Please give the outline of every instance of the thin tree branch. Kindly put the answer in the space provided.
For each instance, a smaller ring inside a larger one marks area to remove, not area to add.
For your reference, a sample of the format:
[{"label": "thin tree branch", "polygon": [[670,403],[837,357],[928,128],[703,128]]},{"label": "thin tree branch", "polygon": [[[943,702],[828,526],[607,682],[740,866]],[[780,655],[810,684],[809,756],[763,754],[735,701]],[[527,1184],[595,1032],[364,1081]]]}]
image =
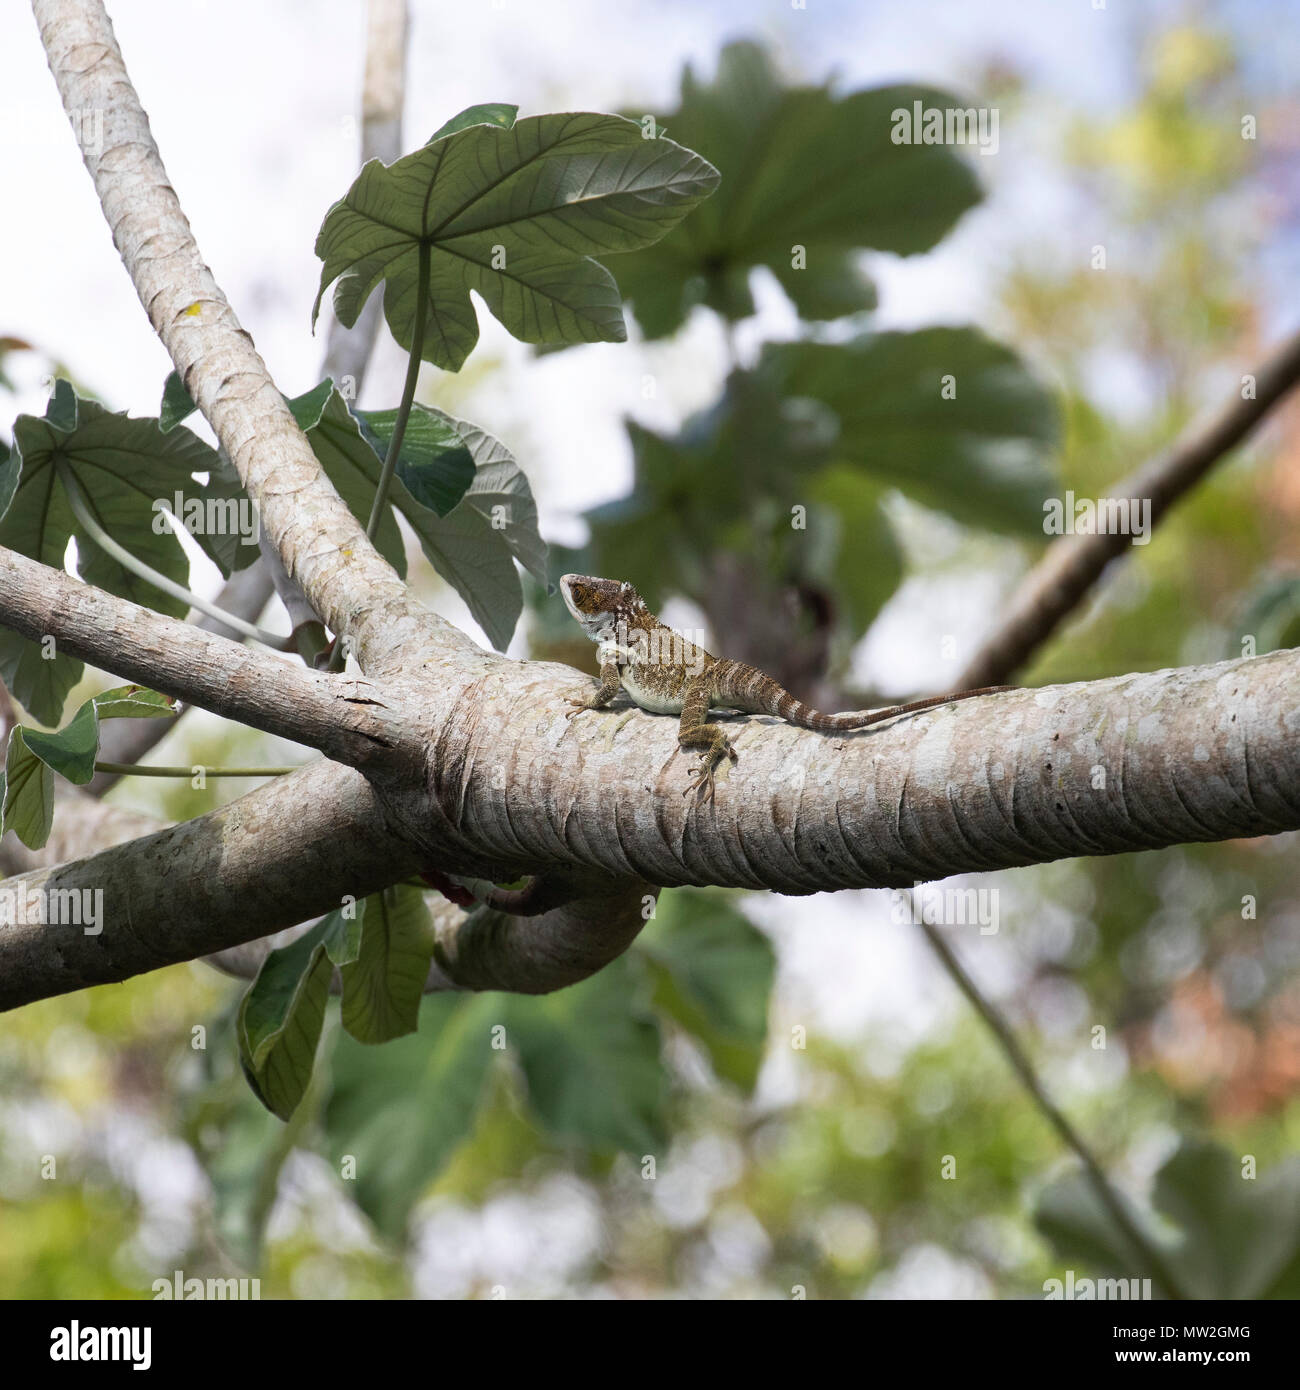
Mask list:
[{"label": "thin tree branch", "polygon": [[[404,103],[408,17],[406,0],[369,0],[366,57],[362,96],[361,143],[361,165],[375,158],[389,165],[402,155],[402,114]],[[371,295],[351,329],[331,317],[322,375],[332,378],[348,400],[358,400],[382,319],[382,294]]]},{"label": "thin tree branch", "polygon": [[[1053,542],[1004,608],[1005,617],[958,678],[957,689],[1006,682],[1085,598],[1110,562],[1128,549],[1132,539],[1121,532],[1065,535]],[[1254,374],[1254,397],[1244,400],[1238,391],[1210,421],[1191,427],[1168,453],[1116,484],[1108,491],[1112,498],[1150,499],[1153,526],[1271,411],[1300,381],[1300,332],[1285,341]]]},{"label": "thin tree branch", "polygon": [[[187,706],[175,720],[147,719],[119,719],[106,722],[100,729],[100,754],[107,761],[128,764],[135,764],[174,730],[188,712]],[[245,569],[235,572],[222,588],[216,600],[217,607],[252,622],[261,615],[272,593],[268,566],[259,559]],[[191,614],[188,621],[198,628],[237,641],[237,634],[223,624],[205,615]],[[117,774],[97,773],[84,790],[99,797],[119,780]]]},{"label": "thin tree branch", "polygon": [[1132,1246],[1146,1261],[1156,1282],[1168,1297],[1180,1299],[1187,1296],[1159,1250],[1135,1222],[1088,1145],[1047,1093],[1030,1060],[1011,1028],[994,1005],[984,997],[937,926],[922,919],[920,925],[951,977],[989,1028],[1031,1098],[1065,1144],[1081,1161],[1097,1196]]}]

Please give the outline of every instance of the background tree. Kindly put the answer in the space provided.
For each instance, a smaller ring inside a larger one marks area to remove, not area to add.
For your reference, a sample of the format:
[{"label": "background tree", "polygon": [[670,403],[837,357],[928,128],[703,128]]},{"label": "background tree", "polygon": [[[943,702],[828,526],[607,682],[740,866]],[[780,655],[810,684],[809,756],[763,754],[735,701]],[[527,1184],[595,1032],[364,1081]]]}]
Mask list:
[{"label": "background tree", "polygon": [[[958,1085],[964,1063],[983,1089],[1005,1073],[963,1033],[906,1059],[888,1084],[860,1075],[856,1059],[880,1048],[845,1050],[817,1037],[796,1086],[823,1090],[833,1107],[773,1106],[771,1091],[756,1111],[740,1099],[753,1084],[763,1046],[771,955],[754,928],[717,897],[679,891],[664,904],[632,954],[571,991],[540,1001],[510,1001],[507,1028],[518,1042],[508,1061],[475,1077],[464,1040],[482,1000],[427,999],[419,1035],[372,1052],[340,1034],[320,1093],[308,1096],[287,1132],[260,1112],[232,1071],[197,1091],[187,1132],[211,1166],[225,1248],[251,1256],[285,1156],[321,1126],[320,1146],[332,1157],[343,1147],[362,1156],[356,1197],[389,1235],[404,1232],[411,1205],[450,1154],[442,1189],[472,1201],[489,1193],[494,1175],[511,1176],[534,1154],[543,1174],[531,1181],[578,1222],[593,1193],[606,1195],[610,1210],[634,1213],[610,1225],[636,1270],[699,1271],[707,1287],[730,1276],[729,1290],[812,1282],[821,1292],[854,1291],[876,1271],[893,1268],[885,1287],[906,1292],[909,1279],[965,1280],[973,1287],[1029,1288],[1050,1263],[1019,1226],[1019,1184],[1041,1174],[1050,1152],[1045,1128],[1027,1139],[1024,1103],[1007,1083],[1002,1125],[991,1121],[987,1102],[966,1106],[978,1087]],[[674,439],[636,431],[638,475],[630,506],[651,524],[622,531],[624,539],[649,534],[672,546],[682,565],[656,566],[700,605],[733,654],[754,653],[764,633],[747,634],[743,605],[713,597],[747,585],[768,612],[789,613],[789,670],[768,666],[807,691],[843,672],[844,651],[863,632],[897,580],[898,569],[859,563],[869,547],[847,547],[832,525],[850,500],[865,500],[852,535],[869,535],[881,558],[896,552],[891,526],[913,536],[932,527],[907,508],[892,515],[879,504],[897,457],[864,449],[884,424],[853,417],[853,393],[831,394],[837,361],[878,369],[938,341],[953,355],[958,343],[1005,374],[1010,362],[973,334],[945,340],[919,333],[913,343],[882,335],[848,345],[808,342],[743,363],[717,408]],[[1115,1009],[1128,936],[1141,937],[1145,926],[1128,905],[1162,900],[1107,891],[1104,909],[1093,910],[1075,875],[1124,871],[1145,884],[1150,856],[1036,870],[1036,890],[1060,882],[1059,920],[1069,926],[1039,952],[1018,940],[1032,969],[1031,1014],[1057,1021],[1060,1054],[1078,1057],[1079,1037],[1058,1025],[1079,1003],[1064,987],[1085,980],[1094,960],[1106,1009]],[[1003,524],[1038,501],[1032,470],[991,469],[987,488],[964,485],[981,456],[919,424],[907,481],[929,461],[934,474],[917,485],[921,502],[986,508],[959,518]],[[705,273],[688,261],[680,281],[680,304],[697,298],[726,317],[745,318],[748,261],[726,239],[721,247],[704,242]],[[842,259],[847,249],[886,241],[852,240],[833,225],[813,247],[846,275],[820,302],[794,301],[807,317],[843,307],[865,312],[869,299]],[[661,1144],[671,1114],[679,1145],[675,1181],[652,1190],[677,1196],[646,1199],[642,1176],[607,1155],[623,1147],[637,1154]],[[351,1278],[353,1288],[399,1288],[397,1266],[362,1243],[357,1257],[332,1257],[329,1279]],[[1220,1161],[1208,1154],[1197,1167],[1170,1170],[1164,1192],[1201,1183],[1196,1206],[1210,1230],[1199,1246],[1214,1268],[1213,1232],[1240,1221],[1231,1211],[1217,1225],[1204,1186]],[[1091,1130],[1116,1135],[1139,1131],[1144,1109],[1140,1084],[1130,1080]],[[737,456],[752,459],[763,486],[697,503],[694,482],[716,480]],[[794,476],[809,494],[817,546],[783,545]],[[1045,398],[1028,384],[1016,386],[1018,407],[992,418],[992,437],[1013,439],[1012,428],[1043,417]],[[933,1181],[935,1154],[962,1149],[962,1173],[989,1174],[983,1190]],[[619,547],[618,512],[593,515],[593,547],[607,546],[632,578],[635,550]],[[312,1261],[286,1244],[264,1269],[309,1290]],[[1115,949],[1087,949],[1086,923],[1111,923]],[[233,1050],[213,1038],[204,1057],[219,1072],[233,1062]],[[875,493],[843,475],[853,463],[882,475]],[[596,1185],[579,1187],[550,1175],[568,1172],[576,1157]],[[425,1230],[435,1240],[456,1217],[444,1204]],[[618,275],[640,317],[648,295],[637,301],[635,268]],[[1171,890],[1174,913],[1198,899],[1187,882]],[[1148,1102],[1153,1117],[1168,1115],[1169,1094],[1157,1087]],[[713,528],[693,553],[681,536],[700,523]],[[829,111],[845,103],[806,89],[801,100]],[[1071,1232],[1048,1203],[1045,1224],[1063,1242]],[[628,1291],[653,1287],[654,1273],[626,1276]],[[139,1047],[137,1060],[156,1069],[162,1049]],[[665,1202],[670,1238],[648,1218]],[[753,50],[731,50],[728,63],[758,63]],[[671,138],[690,112],[664,113]],[[646,280],[667,289],[674,283],[660,265]],[[949,1251],[941,1253],[915,1238],[917,1225]],[[1268,1270],[1285,1270],[1289,1256],[1284,1241]],[[1041,425],[1019,441],[1042,444],[1050,432]],[[717,557],[718,573],[698,572],[700,556]],[[1276,1155],[1284,1142],[1276,1126],[1274,1148],[1259,1143],[1254,1151]],[[309,1188],[321,1172],[294,1160]],[[666,1076],[659,1062],[666,1035],[672,1067]],[[945,480],[961,476],[964,488],[955,501]],[[1156,973],[1150,1007],[1169,984]],[[1233,921],[1232,952],[1240,955],[1241,924]],[[1237,850],[1169,851],[1181,858]],[[1089,1250],[1099,1269],[1106,1266],[1095,1237]],[[594,1035],[604,1042],[595,1060],[585,1041]],[[691,487],[672,479],[694,465]],[[188,1028],[194,1012],[181,1010],[178,1033]],[[779,1075],[782,1049],[773,1047],[771,1068]],[[1081,453],[1067,440],[1066,469]],[[1286,1230],[1268,1207],[1264,1225]],[[201,1244],[185,1266],[202,1267]],[[1265,1199],[1286,1204],[1285,1186]],[[988,1134],[988,1145],[970,1146],[972,1136]],[[869,1211],[861,1202],[864,1189],[874,1193]],[[842,444],[858,428],[856,449]],[[693,147],[711,153],[703,135]],[[1097,669],[1131,669],[1121,661]],[[1235,1190],[1220,1173],[1222,1191]]]}]

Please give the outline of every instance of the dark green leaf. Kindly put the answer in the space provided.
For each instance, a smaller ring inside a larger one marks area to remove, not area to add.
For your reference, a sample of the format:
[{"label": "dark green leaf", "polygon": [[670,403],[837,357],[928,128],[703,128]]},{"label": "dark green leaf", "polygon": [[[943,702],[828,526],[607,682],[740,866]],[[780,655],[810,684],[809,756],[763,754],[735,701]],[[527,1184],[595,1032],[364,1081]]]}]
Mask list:
[{"label": "dark green leaf", "polygon": [[522,1066],[532,1107],[551,1135],[595,1146],[624,1149],[638,1155],[656,1151],[664,1144],[666,1081],[660,1058],[660,1033],[646,1007],[640,974],[624,956],[582,983],[543,997],[505,996],[500,1003],[510,1047]]},{"label": "dark green leaf", "polygon": [[1259,1177],[1246,1177],[1240,1158],[1210,1143],[1185,1141],[1158,1173],[1153,1199],[1157,1209],[1180,1227],[1184,1236],[1177,1255],[1178,1273],[1191,1297],[1229,1299],[1300,1298],[1300,1159],[1290,1158]]},{"label": "dark green leaf", "polygon": [[[145,582],[97,546],[75,520],[63,483],[64,469],[74,477],[96,522],[114,539],[147,564],[180,585],[188,584],[189,564],[184,552],[162,517],[160,504],[170,504],[178,490],[192,496],[202,491],[191,475],[220,467],[217,455],[187,430],[179,428],[165,434],[157,422],[107,412],[95,402],[77,399],[66,382],[59,382],[44,419],[21,415],[15,425],[13,451],[0,469],[0,498],[11,498],[0,525],[0,544],[61,570],[71,537],[77,537],[78,572],[88,582],[172,616],[183,616],[188,606]],[[9,640],[0,651],[0,665],[16,698],[42,723],[57,724],[63,708],[60,696],[72,687],[71,666],[59,671],[43,669],[37,658]]]},{"label": "dark green leaf", "polygon": [[84,667],[80,661],[57,652],[55,639],[49,636],[41,643],[32,642],[9,630],[0,628],[0,678],[16,698],[35,719],[46,725],[55,725],[60,721],[67,696],[83,677]]},{"label": "dark green leaf", "polygon": [[[970,328],[936,328],[918,331],[866,335],[842,345],[805,342],[768,345],[757,373],[775,393],[817,399],[836,413],[841,424],[836,460],[968,524],[1034,537],[1043,536],[1043,504],[1055,484],[1047,459],[1059,435],[1055,399],[1027,372],[1015,353]],[[952,399],[944,399],[945,378],[951,378]]]},{"label": "dark green leaf", "polygon": [[363,1043],[380,1043],[415,1031],[434,944],[433,927],[422,891],[409,885],[397,885],[364,900],[359,952],[352,962],[342,965],[342,1023],[347,1032]]},{"label": "dark green leaf", "polygon": [[28,729],[24,731],[28,748],[54,771],[73,783],[81,785],[89,782],[94,774],[94,766],[98,745],[98,727],[93,699],[84,703],[70,722],[55,734]]},{"label": "dark green leaf", "polygon": [[593,255],[636,250],[658,240],[715,187],[718,173],[702,158],[667,140],[644,140],[639,126],[615,116],[571,113],[525,118],[506,128],[478,123],[442,137],[388,166],[372,159],[324,220],[315,248],[323,264],[313,323],[326,289],[336,281],[333,310],[342,323],[351,327],[371,293],[384,282],[384,314],[395,339],[408,353],[412,346],[418,287],[418,247],[432,247],[423,359],[457,371],[478,339],[478,327],[469,291],[476,290],[511,334],[530,343],[623,341],[625,332],[617,286]]},{"label": "dark green leaf", "polygon": [[341,1033],[333,1058],[333,1090],[323,1117],[328,1154],[334,1164],[351,1155],[355,1163],[355,1200],[383,1233],[393,1240],[404,1235],[411,1209],[468,1133],[484,1089],[484,1082],[493,1054],[491,1029],[502,1020],[502,996],[487,994],[475,996],[436,995],[425,997],[420,1014],[420,1031],[373,1050]]},{"label": "dark green leaf", "polygon": [[[474,480],[476,462],[450,417],[416,403],[411,410],[396,467],[396,474],[416,500],[442,518],[454,508]],[[371,438],[372,446],[381,459],[386,457],[396,423],[397,410],[378,412],[354,412]]]},{"label": "dark green leaf", "polygon": [[1254,638],[1256,654],[1300,646],[1300,578],[1288,575],[1269,575],[1243,600],[1239,614],[1225,642],[1225,656],[1238,657],[1242,655],[1241,637]]},{"label": "dark green leaf", "polygon": [[237,1025],[241,1063],[250,1085],[267,1108],[286,1121],[298,1105],[310,1081],[334,964],[327,951],[327,941],[340,935],[339,913],[332,913],[288,946],[272,950],[241,1002]]},{"label": "dark green leaf", "polygon": [[776,961],[769,940],[721,895],[679,888],[661,896],[654,918],[639,938],[638,945],[654,964],[656,1004],[704,1045],[718,1074],[749,1093],[756,1081],[766,1040],[768,1007]]},{"label": "dark green leaf", "polygon": [[183,421],[198,408],[177,373],[174,369],[166,378],[159,413],[159,425],[164,433],[169,432]]},{"label": "dark green leaf", "polygon": [[[458,504],[444,518],[414,498],[399,476],[394,480],[390,494],[394,507],[411,526],[432,566],[465,600],[472,615],[498,649],[507,647],[522,607],[522,594],[514,562],[516,558],[545,583],[547,550],[538,532],[536,506],[526,479],[504,444],[475,426],[427,407],[422,409],[462,440],[475,464],[474,478]],[[327,474],[358,520],[366,522],[381,472],[381,460],[343,399],[325,382],[311,393],[290,403]],[[401,574],[405,574],[405,555],[392,510],[381,520],[376,546]]]},{"label": "dark green leaf", "polygon": [[860,250],[875,249],[907,255],[930,249],[981,195],[972,169],[945,146],[894,143],[894,111],[963,105],[946,92],[909,84],[834,95],[829,87],[783,88],[764,49],[751,42],[736,42],[724,48],[713,83],[702,83],[688,65],[683,74],[679,107],[664,117],[676,139],[704,153],[723,173],[718,193],[671,239],[617,269],[619,283],[647,337],[657,338],[678,330],[693,305],[704,304],[733,321],[754,312],[747,281],[756,266],[772,270],[804,319],[829,318],[874,307],[875,289],[856,263]]},{"label": "dark green leaf", "polygon": [[[367,522],[381,473],[381,462],[342,396],[327,378],[311,391],[288,402],[298,424],[305,432],[320,463],[344,502],[363,525]],[[405,550],[396,520],[390,507],[381,519],[375,541],[376,548],[402,577],[406,574]]]},{"label": "dark green leaf", "polygon": [[[1158,1173],[1153,1194],[1155,1208],[1174,1228],[1173,1236],[1154,1235],[1155,1221],[1150,1213],[1131,1211],[1135,1221],[1161,1253],[1186,1297],[1203,1299],[1295,1298],[1300,1295],[1300,1160],[1291,1158],[1258,1177],[1247,1177],[1240,1160],[1217,1145],[1186,1139]],[[1152,1278],[1155,1273],[1118,1228],[1080,1172],[1072,1172],[1054,1181],[1040,1196],[1034,1219],[1064,1259],[1078,1259],[1107,1277]]]},{"label": "dark green leaf", "polygon": [[20,726],[13,727],[8,741],[4,773],[0,780],[0,834],[11,829],[28,849],[40,849],[48,839],[53,817],[53,775],[49,767],[28,749],[26,740],[32,731]]},{"label": "dark green leaf", "polygon": [[903,557],[892,526],[880,503],[881,491],[847,467],[829,467],[810,480],[808,490],[811,501],[800,551],[800,573],[804,580],[819,583],[843,611],[847,629],[853,638],[863,635],[903,579]]}]

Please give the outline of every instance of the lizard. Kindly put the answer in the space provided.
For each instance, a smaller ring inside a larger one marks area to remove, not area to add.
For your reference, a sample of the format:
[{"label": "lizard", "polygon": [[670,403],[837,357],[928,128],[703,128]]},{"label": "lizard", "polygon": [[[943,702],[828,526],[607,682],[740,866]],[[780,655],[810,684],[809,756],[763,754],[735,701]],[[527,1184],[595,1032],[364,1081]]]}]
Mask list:
[{"label": "lizard", "polygon": [[701,758],[683,795],[695,790],[697,799],[713,799],[716,772],[724,761],[738,762],[738,755],[723,729],[706,721],[712,706],[778,717],[797,727],[830,734],[858,730],[898,716],[927,710],[947,703],[1016,689],[1010,686],[983,687],[869,711],[825,714],[798,700],[762,671],[739,661],[716,656],[660,622],[631,583],[567,573],[559,581],[565,607],[599,649],[599,688],[585,699],[568,699],[570,720],[582,711],[605,708],[622,689],[645,712],[679,715],[678,744],[684,750],[700,750]]}]

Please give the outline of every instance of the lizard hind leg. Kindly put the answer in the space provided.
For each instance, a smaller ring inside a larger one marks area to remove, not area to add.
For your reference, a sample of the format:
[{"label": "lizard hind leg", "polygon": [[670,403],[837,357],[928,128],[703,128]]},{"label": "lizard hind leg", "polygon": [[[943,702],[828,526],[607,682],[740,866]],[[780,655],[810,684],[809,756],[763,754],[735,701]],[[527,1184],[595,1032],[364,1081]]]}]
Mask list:
[{"label": "lizard hind leg", "polygon": [[684,750],[701,750],[701,760],[692,773],[692,779],[682,795],[695,792],[697,801],[714,800],[715,777],[718,767],[727,760],[737,762],[738,756],[722,728],[708,725],[707,717],[713,689],[712,682],[706,673],[688,683],[685,693],[678,733],[679,746]]}]

